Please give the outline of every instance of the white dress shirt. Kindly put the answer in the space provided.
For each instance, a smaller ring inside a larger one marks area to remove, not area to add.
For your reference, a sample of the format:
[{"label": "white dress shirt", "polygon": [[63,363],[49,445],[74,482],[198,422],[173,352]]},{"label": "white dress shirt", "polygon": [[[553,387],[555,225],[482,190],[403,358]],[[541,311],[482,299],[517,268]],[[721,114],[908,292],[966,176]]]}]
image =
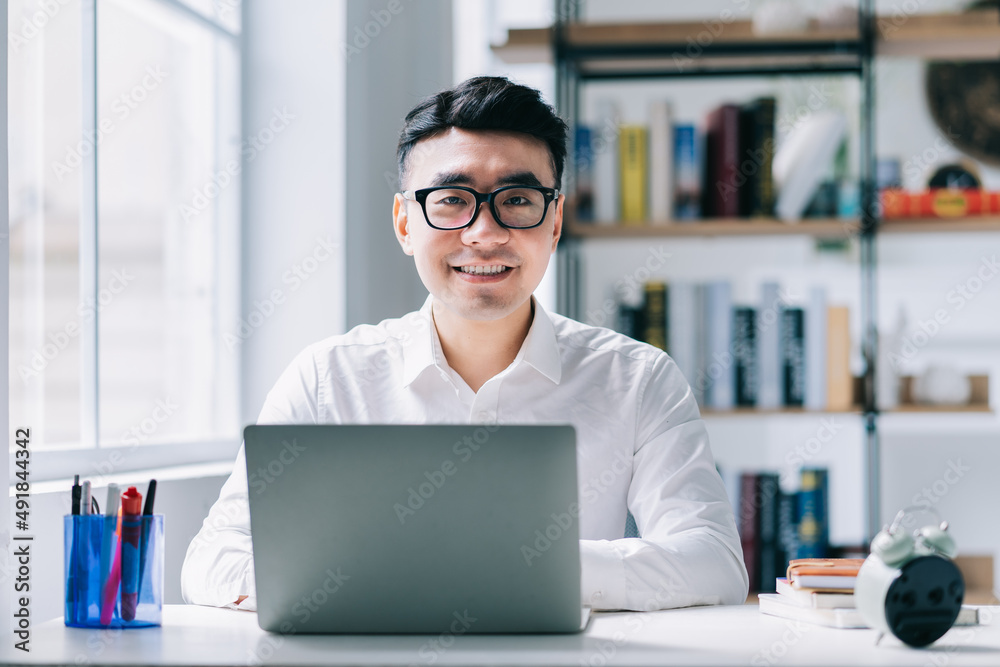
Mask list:
[{"label": "white dress shirt", "polygon": [[[603,328],[592,327],[543,310],[536,300],[533,323],[514,361],[475,392],[447,364],[431,317],[431,296],[420,310],[376,325],[364,325],[307,347],[287,368],[267,397],[257,423],[572,423],[577,435],[583,604],[599,609],[647,610],[705,604],[740,604],[747,597],[748,581],[733,513],[711,453],[707,433],[690,387],[672,359],[658,349]],[[182,594],[189,603],[229,607],[240,595],[250,596],[238,607],[256,609],[245,453],[241,447],[231,475],[186,554],[182,575]],[[627,509],[632,512],[641,538],[623,538]]]}]

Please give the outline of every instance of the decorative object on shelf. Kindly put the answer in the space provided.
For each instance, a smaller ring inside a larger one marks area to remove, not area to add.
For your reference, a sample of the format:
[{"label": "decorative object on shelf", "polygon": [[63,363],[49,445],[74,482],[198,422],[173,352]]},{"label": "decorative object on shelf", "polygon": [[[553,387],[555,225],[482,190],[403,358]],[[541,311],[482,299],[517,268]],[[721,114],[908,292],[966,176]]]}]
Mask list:
[{"label": "decorative object on shelf", "polygon": [[774,158],[773,172],[778,192],[776,211],[777,217],[786,222],[798,222],[831,164],[847,129],[847,121],[843,114],[830,110],[823,110],[810,115],[793,128]]},{"label": "decorative object on shelf", "polygon": [[[929,62],[926,73],[925,86],[928,103],[934,121],[948,139],[962,151],[976,158],[995,165],[1000,165],[1000,125],[997,121],[998,108],[1000,108],[1000,72],[995,59],[978,62]],[[996,0],[972,3],[970,10],[1000,7]]]},{"label": "decorative object on shelf", "polygon": [[959,163],[948,164],[937,167],[928,180],[928,188],[965,189],[981,189],[981,182],[977,174],[978,170],[966,160]]},{"label": "decorative object on shelf", "polygon": [[791,0],[766,0],[754,11],[752,25],[754,34],[762,36],[803,31],[807,29],[809,24],[809,19],[798,3]]},{"label": "decorative object on shelf", "polygon": [[[880,631],[879,640],[886,633],[891,633],[909,646],[920,647],[929,645],[945,634],[956,621],[964,599],[965,585],[961,572],[952,560],[957,552],[955,541],[947,531],[948,525],[929,507],[906,507],[898,513],[892,523],[876,535],[871,544],[871,552],[858,573],[854,591],[856,605],[867,625]],[[911,520],[915,512],[926,512],[934,515],[939,523],[922,527],[910,532]]]},{"label": "decorative object on shelf", "polygon": [[905,307],[900,304],[895,325],[891,332],[883,332],[879,334],[878,357],[876,380],[876,400],[877,408],[882,411],[895,409],[899,406],[901,389],[901,374],[900,363],[904,360],[903,349],[908,329],[908,319]]},{"label": "decorative object on shelf", "polygon": [[930,405],[953,406],[967,405],[971,397],[971,384],[969,378],[954,367],[942,365],[931,365],[924,373],[914,379],[912,390],[913,397],[916,402]]}]

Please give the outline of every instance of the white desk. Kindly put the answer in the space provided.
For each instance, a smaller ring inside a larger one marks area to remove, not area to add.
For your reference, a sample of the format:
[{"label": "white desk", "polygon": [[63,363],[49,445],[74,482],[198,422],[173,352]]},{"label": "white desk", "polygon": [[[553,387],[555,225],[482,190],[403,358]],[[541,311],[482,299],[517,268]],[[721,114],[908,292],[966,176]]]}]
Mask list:
[{"label": "white desk", "polygon": [[760,615],[755,605],[693,608],[649,613],[595,613],[586,632],[580,635],[508,636],[462,636],[453,638],[432,636],[286,636],[270,634],[259,629],[255,613],[169,604],[164,610],[164,627],[123,631],[67,629],[59,618],[33,627],[30,655],[13,649],[10,637],[4,639],[3,656],[9,662],[55,664],[244,665],[271,664],[306,665],[566,665],[574,667],[600,667],[615,665],[750,665],[754,666],[831,665],[916,665],[921,667],[975,665],[1000,666],[1000,607],[986,608],[983,615],[990,625],[954,629],[928,650],[909,649],[889,635],[877,646],[873,630],[836,630]]}]

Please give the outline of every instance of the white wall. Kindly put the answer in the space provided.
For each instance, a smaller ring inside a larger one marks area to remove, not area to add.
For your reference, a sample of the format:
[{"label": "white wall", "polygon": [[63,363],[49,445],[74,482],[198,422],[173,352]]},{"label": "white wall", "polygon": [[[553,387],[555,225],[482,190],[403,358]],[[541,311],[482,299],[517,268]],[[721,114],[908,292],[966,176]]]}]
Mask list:
[{"label": "white wall", "polygon": [[[242,423],[255,423],[267,392],[292,358],[308,344],[345,330],[345,204],[349,190],[345,183],[345,63],[341,48],[347,2],[343,0],[264,0],[243,4],[243,137],[255,135],[269,126],[277,110],[295,116],[243,170],[243,226],[242,304],[244,319],[259,311],[264,321],[243,344]],[[323,246],[328,242],[338,246],[331,254]]]},{"label": "white wall", "polygon": [[346,68],[347,139],[346,214],[347,226],[346,327],[397,317],[420,307],[427,294],[416,272],[412,258],[402,253],[392,232],[391,217],[393,195],[397,191],[395,149],[405,114],[422,98],[452,86],[451,0],[422,0],[419,4],[410,0],[356,0],[347,4],[346,39],[352,49]]}]

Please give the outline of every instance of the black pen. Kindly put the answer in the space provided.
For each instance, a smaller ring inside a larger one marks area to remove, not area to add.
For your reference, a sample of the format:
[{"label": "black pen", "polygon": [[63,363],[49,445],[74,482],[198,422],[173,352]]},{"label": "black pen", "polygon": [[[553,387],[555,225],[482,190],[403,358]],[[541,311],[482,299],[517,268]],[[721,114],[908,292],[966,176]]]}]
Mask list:
[{"label": "black pen", "polygon": [[79,480],[79,476],[78,474],[74,476],[74,483],[71,492],[72,503],[71,510],[72,515],[79,515],[81,506],[82,488]]},{"label": "black pen", "polygon": [[141,522],[141,533],[139,549],[139,575],[137,592],[140,603],[142,598],[142,594],[143,577],[146,557],[147,545],[149,537],[150,525],[152,518],[156,487],[157,483],[155,479],[151,479],[146,493]]},{"label": "black pen", "polygon": [[[66,613],[71,624],[75,624],[77,620],[78,580],[80,572],[79,557],[77,551],[80,547],[80,535],[78,519],[73,518],[72,523],[72,543],[70,547],[70,562],[66,594]],[[82,492],[82,488],[79,482],[79,474],[74,476],[74,483],[71,490],[71,513],[74,517],[80,514],[80,507]]]}]

